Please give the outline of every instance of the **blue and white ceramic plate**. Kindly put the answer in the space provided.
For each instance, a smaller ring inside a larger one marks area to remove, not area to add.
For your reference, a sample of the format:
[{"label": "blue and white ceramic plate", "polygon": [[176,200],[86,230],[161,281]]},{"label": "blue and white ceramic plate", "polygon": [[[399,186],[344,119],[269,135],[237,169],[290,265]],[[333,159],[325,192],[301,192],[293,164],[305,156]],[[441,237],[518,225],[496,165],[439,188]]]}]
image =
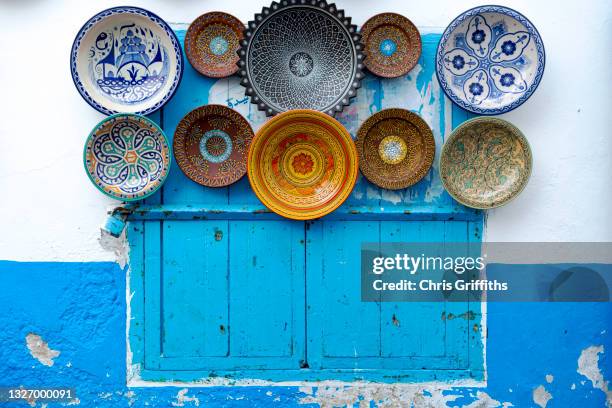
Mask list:
[{"label": "blue and white ceramic plate", "polygon": [[441,86],[450,99],[463,108],[472,112],[485,115],[500,114],[515,109],[528,99],[538,86],[543,74],[545,62],[545,52],[541,37],[531,22],[521,14],[509,8],[500,6],[482,6],[468,10],[456,18],[445,30],[439,43],[436,58],[436,73]]},{"label": "blue and white ceramic plate", "polygon": [[74,82],[81,95],[92,107],[105,114],[126,113],[148,114],[162,107],[175,93],[183,73],[183,59],[180,44],[175,34],[165,21],[149,11],[135,7],[115,7],[100,12],[85,23],[75,38],[71,52],[71,71]]},{"label": "blue and white ceramic plate", "polygon": [[87,174],[94,185],[103,193],[113,198],[124,201],[133,201],[145,198],[157,191],[163,184],[168,174],[171,162],[171,153],[167,138],[161,129],[151,120],[143,116],[131,114],[115,114],[104,119],[92,130],[85,144],[84,151],[84,163]]}]

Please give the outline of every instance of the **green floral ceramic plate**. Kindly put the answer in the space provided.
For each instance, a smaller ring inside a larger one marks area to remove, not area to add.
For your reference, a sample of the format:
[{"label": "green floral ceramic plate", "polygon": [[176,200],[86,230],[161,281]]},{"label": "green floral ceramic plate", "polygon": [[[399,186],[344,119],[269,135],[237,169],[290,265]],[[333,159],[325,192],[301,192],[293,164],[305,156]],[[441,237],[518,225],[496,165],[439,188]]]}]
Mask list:
[{"label": "green floral ceramic plate", "polygon": [[507,121],[496,118],[480,117],[465,122],[454,130],[443,146],[440,162],[440,176],[446,189],[452,197],[466,206],[479,209],[489,209],[504,205],[520,194],[529,180],[532,166],[532,156],[529,143],[520,130]]},{"label": "green floral ceramic plate", "polygon": [[110,197],[124,201],[133,201],[142,199],[152,194],[160,188],[168,175],[171,162],[171,153],[166,136],[156,123],[143,116],[132,114],[115,114],[104,119],[91,132],[86,142],[84,150],[84,160],[85,168],[90,179],[99,190]]}]

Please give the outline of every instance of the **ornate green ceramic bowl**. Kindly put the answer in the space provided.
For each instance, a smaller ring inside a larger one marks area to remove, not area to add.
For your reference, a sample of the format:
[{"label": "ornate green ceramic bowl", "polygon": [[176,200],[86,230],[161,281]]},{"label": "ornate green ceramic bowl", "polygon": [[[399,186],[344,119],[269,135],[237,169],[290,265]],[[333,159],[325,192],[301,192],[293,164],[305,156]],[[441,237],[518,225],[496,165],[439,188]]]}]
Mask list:
[{"label": "ornate green ceramic bowl", "polygon": [[480,117],[465,122],[453,131],[442,150],[439,169],[442,181],[449,194],[459,202],[469,207],[480,209],[490,209],[504,205],[520,194],[528,182],[532,167],[532,156],[529,143],[520,130],[507,121],[498,118]]},{"label": "ornate green ceramic bowl", "polygon": [[171,162],[171,152],[166,136],[158,125],[146,117],[133,114],[115,114],[104,119],[91,131],[84,148],[84,161],[85,169],[92,183],[103,193],[115,199],[126,201],[132,201],[144,199],[152,194],[160,188],[168,175]]}]

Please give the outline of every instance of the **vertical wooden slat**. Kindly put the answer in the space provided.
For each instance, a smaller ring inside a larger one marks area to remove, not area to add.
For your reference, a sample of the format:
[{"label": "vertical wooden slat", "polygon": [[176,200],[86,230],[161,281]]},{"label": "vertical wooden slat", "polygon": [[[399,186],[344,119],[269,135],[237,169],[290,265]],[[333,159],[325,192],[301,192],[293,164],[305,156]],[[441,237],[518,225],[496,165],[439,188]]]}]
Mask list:
[{"label": "vertical wooden slat", "polygon": [[306,307],[306,339],[307,343],[306,361],[310,369],[315,370],[321,369],[323,357],[322,325],[323,321],[328,315],[328,311],[325,310],[323,301],[324,295],[321,289],[323,286],[323,270],[324,266],[323,247],[323,222],[317,222],[309,221],[305,223],[305,240],[306,250],[305,254],[306,276],[305,282],[306,286],[306,299],[305,303]]},{"label": "vertical wooden slat", "polygon": [[129,279],[128,296],[127,300],[129,308],[129,333],[130,347],[132,354],[132,364],[139,364],[144,367],[145,322],[144,295],[145,278],[144,261],[144,222],[140,221],[130,221],[127,226],[127,237],[129,244],[130,253],[129,266]]},{"label": "vertical wooden slat", "polygon": [[230,356],[235,357],[250,357],[263,356],[274,357],[303,356],[304,332],[304,263],[303,236],[303,224],[289,221],[270,222],[262,221],[235,221],[230,224],[232,237],[230,244]]},{"label": "vertical wooden slat", "polygon": [[163,320],[164,332],[162,350],[165,357],[188,356],[226,356],[228,352],[228,282],[227,278],[228,240],[229,236],[225,221],[166,221],[164,225],[163,260]]},{"label": "vertical wooden slat", "polygon": [[[381,303],[382,345],[381,356],[386,357],[411,356],[444,356],[445,350],[445,325],[441,317],[445,309],[445,304],[437,302],[385,302]],[[434,241],[444,236],[444,222],[427,221],[405,223],[381,222],[381,242],[401,242],[410,243]],[[422,279],[430,278],[434,281],[437,277],[432,271],[420,271],[417,276]]]},{"label": "vertical wooden slat", "polygon": [[[468,362],[467,366],[472,369],[472,375],[476,380],[484,380],[484,357],[485,339],[487,338],[486,327],[486,304],[479,301],[469,301],[469,309],[474,315],[474,319],[469,323],[468,330]],[[482,245],[484,222],[484,221],[470,222],[467,226],[468,241],[470,244],[469,251],[471,256],[480,256],[482,253]]]},{"label": "vertical wooden slat", "polygon": [[372,240],[377,242],[379,238],[379,222],[343,222],[321,221],[323,232],[323,240],[317,244],[322,246],[321,252],[323,263],[321,270],[313,270],[312,273],[321,273],[322,279],[320,287],[309,288],[308,304],[317,303],[323,305],[321,318],[322,355],[329,357],[345,357],[378,356],[380,344],[380,304],[361,302],[360,269],[360,240]]},{"label": "vertical wooden slat", "polygon": [[[464,302],[458,301],[448,302],[446,305],[446,314],[445,318],[446,330],[445,342],[446,346],[446,355],[452,358],[454,364],[454,368],[467,368],[467,361],[468,355],[467,350],[469,331],[468,333],[471,317],[467,296],[460,295],[458,299],[465,298]],[[468,243],[468,227],[466,222],[448,221],[444,223],[444,242],[453,243]],[[451,254],[451,256],[463,256],[465,257],[469,255],[466,250],[463,254]],[[466,279],[465,275],[458,275],[458,279]],[[461,245],[462,249],[465,245]]]},{"label": "vertical wooden slat", "polygon": [[162,296],[161,291],[161,261],[162,257],[161,248],[161,236],[160,221],[146,221],[144,224],[144,290],[145,312],[145,367],[155,369],[161,368],[160,362],[161,352],[161,339],[163,335],[161,300]]}]

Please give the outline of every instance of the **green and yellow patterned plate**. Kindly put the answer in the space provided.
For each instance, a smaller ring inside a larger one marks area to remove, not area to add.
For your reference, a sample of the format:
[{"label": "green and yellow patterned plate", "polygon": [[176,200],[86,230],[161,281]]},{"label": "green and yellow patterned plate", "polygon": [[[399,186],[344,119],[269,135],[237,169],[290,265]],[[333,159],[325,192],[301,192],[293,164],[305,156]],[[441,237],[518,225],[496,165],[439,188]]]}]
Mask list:
[{"label": "green and yellow patterned plate", "polygon": [[520,130],[507,121],[497,118],[479,117],[465,122],[455,129],[445,143],[442,150],[439,169],[442,182],[451,196],[466,206],[479,209],[489,209],[499,207],[506,204],[521,193],[529,179],[532,167],[532,156],[529,143]]},{"label": "green and yellow patterned plate", "polygon": [[142,199],[152,194],[162,186],[168,174],[171,161],[171,152],[166,136],[156,123],[143,116],[132,114],[115,114],[104,119],[91,132],[86,142],[84,150],[84,163],[87,174],[94,185],[103,193],[113,198],[124,201],[133,201]]}]

